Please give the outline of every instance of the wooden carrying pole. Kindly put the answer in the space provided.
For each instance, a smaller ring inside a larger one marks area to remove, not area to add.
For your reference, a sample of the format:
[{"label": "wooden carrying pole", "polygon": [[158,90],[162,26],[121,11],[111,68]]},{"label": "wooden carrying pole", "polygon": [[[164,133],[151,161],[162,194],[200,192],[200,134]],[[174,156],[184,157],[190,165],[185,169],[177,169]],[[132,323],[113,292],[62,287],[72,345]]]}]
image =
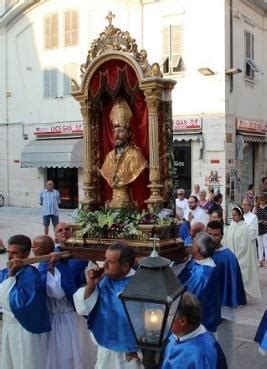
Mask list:
[{"label": "wooden carrying pole", "polygon": [[[14,261],[15,263],[15,260],[20,260],[22,266],[24,266],[37,263],[46,261],[50,261],[52,254],[46,254],[48,255],[43,255],[39,256],[31,257],[23,259],[14,259]],[[63,252],[59,252],[55,253],[55,254],[60,256],[60,260],[65,259],[67,259],[71,257],[71,253],[69,251],[65,251]],[[8,267],[12,267],[13,261],[13,260],[9,260],[7,264]]]}]

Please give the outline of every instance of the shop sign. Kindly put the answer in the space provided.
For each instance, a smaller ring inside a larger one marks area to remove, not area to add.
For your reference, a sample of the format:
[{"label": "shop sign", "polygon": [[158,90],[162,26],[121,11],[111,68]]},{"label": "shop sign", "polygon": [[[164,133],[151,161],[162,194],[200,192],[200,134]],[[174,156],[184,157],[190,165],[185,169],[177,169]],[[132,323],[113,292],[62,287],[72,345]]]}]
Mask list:
[{"label": "shop sign", "polygon": [[237,130],[240,131],[248,132],[253,133],[267,134],[267,122],[263,122],[247,120],[242,119],[238,118],[237,121]]},{"label": "shop sign", "polygon": [[218,175],[218,171],[216,170],[211,170],[210,175],[205,177],[205,185],[208,186],[221,186],[221,176]]},{"label": "shop sign", "polygon": [[53,137],[64,136],[68,136],[73,135],[71,136],[79,135],[79,136],[83,134],[83,126],[82,122],[74,122],[68,123],[70,122],[66,123],[56,123],[49,126],[39,126],[35,127],[34,131],[34,135],[38,138],[45,137]]},{"label": "shop sign", "polygon": [[197,117],[191,118],[183,119],[176,117],[174,117],[173,122],[173,130],[176,131],[186,131],[184,132],[193,131],[200,131],[202,128],[202,118]]}]

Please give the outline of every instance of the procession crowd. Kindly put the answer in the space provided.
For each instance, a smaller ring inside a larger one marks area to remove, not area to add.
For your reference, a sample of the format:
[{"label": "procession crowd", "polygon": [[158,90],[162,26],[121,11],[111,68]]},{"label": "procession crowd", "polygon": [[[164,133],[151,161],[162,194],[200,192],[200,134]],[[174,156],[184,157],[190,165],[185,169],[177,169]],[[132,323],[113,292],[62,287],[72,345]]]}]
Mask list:
[{"label": "procession crowd", "polygon": [[[105,254],[105,261],[101,267],[94,263],[70,258],[60,252],[61,248],[72,235],[72,230],[69,225],[59,222],[57,208],[60,198],[50,183],[40,196],[40,202],[43,207],[44,234],[31,239],[24,235],[14,235],[8,240],[7,249],[9,263],[8,267],[0,271],[0,303],[3,315],[2,346],[3,355],[1,369],[128,369],[142,368],[142,353],[139,349],[119,295],[126,288],[136,271],[135,255],[132,248],[121,242],[110,245]],[[251,201],[252,187],[240,206],[232,208],[232,223],[225,230],[221,194],[206,193],[197,186],[187,200],[184,189],[178,189],[176,203],[177,237],[182,238],[186,247],[186,257],[183,263],[171,266],[179,281],[188,289],[181,298],[166,345],[162,351],[159,365],[161,369],[219,369],[232,368],[236,308],[262,298],[258,272],[258,267],[267,267],[266,235],[267,231],[267,201],[263,195],[256,201]],[[255,338],[263,355],[267,349],[267,314],[265,312]],[[54,239],[47,235],[50,219],[54,224],[55,234]],[[33,255],[36,259],[30,259],[27,265],[23,260]],[[42,255],[49,255],[48,261],[40,259]]]}]

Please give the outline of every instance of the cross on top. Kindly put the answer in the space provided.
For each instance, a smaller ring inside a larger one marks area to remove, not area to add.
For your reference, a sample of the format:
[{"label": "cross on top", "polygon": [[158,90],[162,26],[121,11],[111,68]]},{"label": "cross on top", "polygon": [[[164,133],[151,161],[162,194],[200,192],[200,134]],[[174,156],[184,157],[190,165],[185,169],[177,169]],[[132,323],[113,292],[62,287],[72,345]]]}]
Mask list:
[{"label": "cross on top", "polygon": [[112,11],[109,11],[106,17],[105,17],[108,21],[109,22],[109,26],[111,26],[113,18],[115,18],[115,14],[112,13]]},{"label": "cross on top", "polygon": [[161,240],[160,239],[160,237],[159,239],[155,233],[152,238],[149,239],[153,241],[153,251],[156,251],[156,242]]}]

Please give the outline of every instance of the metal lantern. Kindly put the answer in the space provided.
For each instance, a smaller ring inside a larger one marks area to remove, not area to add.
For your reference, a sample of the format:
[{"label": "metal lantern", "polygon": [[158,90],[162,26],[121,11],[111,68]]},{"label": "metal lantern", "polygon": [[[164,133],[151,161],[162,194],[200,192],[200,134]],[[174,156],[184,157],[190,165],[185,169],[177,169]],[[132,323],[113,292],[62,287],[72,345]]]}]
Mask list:
[{"label": "metal lantern", "polygon": [[124,291],[120,296],[129,319],[139,347],[145,349],[159,351],[164,344],[168,335],[174,318],[177,311],[180,299],[185,289],[180,283],[173,271],[169,266],[171,262],[169,259],[158,256],[156,252],[156,256],[145,257],[140,263],[140,267]]}]

